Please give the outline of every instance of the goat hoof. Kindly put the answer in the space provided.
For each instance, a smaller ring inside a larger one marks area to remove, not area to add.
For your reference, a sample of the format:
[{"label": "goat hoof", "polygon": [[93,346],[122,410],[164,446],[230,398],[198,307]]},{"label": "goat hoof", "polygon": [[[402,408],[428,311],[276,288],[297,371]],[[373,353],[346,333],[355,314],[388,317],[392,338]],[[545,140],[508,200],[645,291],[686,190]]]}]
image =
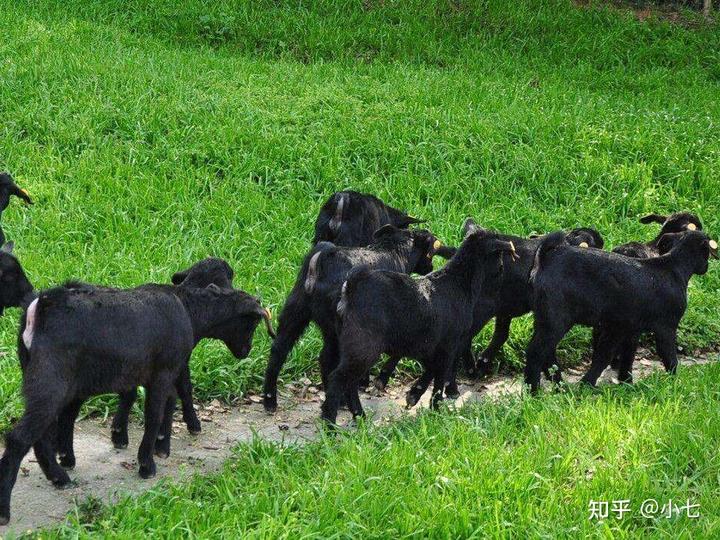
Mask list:
[{"label": "goat hoof", "polygon": [[386,387],[386,383],[382,380],[378,378],[377,377],[374,381],[374,385],[376,389],[380,392],[384,392]]},{"label": "goat hoof", "polygon": [[275,413],[277,409],[277,399],[274,397],[266,397],[263,399],[263,403],[265,411],[269,413]]},{"label": "goat hoof", "polygon": [[447,389],[449,390],[446,390],[446,394],[447,398],[452,399],[457,399],[461,396],[459,390],[455,389],[451,390]]},{"label": "goat hoof", "polygon": [[156,474],[156,467],[154,463],[146,465],[141,465],[139,468],[139,475],[144,479],[148,479],[153,478]]},{"label": "goat hoof", "polygon": [[170,455],[170,438],[169,437],[157,438],[154,449],[154,454],[158,457],[165,459]]},{"label": "goat hoof", "polygon": [[75,487],[75,485],[70,479],[67,475],[63,479],[63,477],[53,479],[52,482],[53,485],[56,489],[63,490]]},{"label": "goat hoof", "polygon": [[129,440],[127,432],[119,431],[114,431],[114,429],[111,433],[111,440],[115,449],[124,449],[128,447]]},{"label": "goat hoof", "polygon": [[407,408],[411,408],[415,406],[418,402],[420,398],[420,396],[418,396],[412,393],[408,393],[406,396],[406,404]]},{"label": "goat hoof", "polygon": [[187,425],[187,429],[190,434],[195,435],[199,434],[201,431],[201,425],[199,421],[195,422],[188,422]]},{"label": "goat hoof", "polygon": [[74,469],[76,462],[75,456],[67,455],[59,455],[59,464],[64,468],[68,470]]},{"label": "goat hoof", "polygon": [[4,526],[8,524],[10,520],[10,516],[9,512],[4,512],[0,513],[0,526]]}]

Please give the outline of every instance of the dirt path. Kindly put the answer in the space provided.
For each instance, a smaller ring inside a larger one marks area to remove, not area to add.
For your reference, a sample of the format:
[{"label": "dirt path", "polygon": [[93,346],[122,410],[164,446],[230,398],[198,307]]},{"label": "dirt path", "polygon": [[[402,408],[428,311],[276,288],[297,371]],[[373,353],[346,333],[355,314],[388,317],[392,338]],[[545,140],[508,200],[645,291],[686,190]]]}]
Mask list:
[{"label": "dirt path", "polygon": [[[111,445],[109,426],[97,419],[88,419],[78,422],[75,429],[76,469],[69,474],[76,485],[64,490],[55,490],[42,474],[31,451],[24,461],[13,493],[11,522],[9,527],[0,527],[0,536],[12,531],[17,533],[62,522],[75,507],[75,502],[81,502],[92,496],[109,502],[126,493],[136,494],[150,488],[160,479],[166,477],[181,478],[195,472],[209,472],[219,467],[231,454],[232,447],[239,442],[250,441],[255,433],[264,439],[286,443],[300,443],[314,439],[318,433],[316,424],[323,393],[306,381],[285,386],[276,415],[269,415],[264,412],[257,396],[251,396],[243,406],[229,408],[217,402],[200,407],[198,412],[203,424],[203,432],[198,436],[189,435],[181,422],[175,422],[171,456],[166,460],[157,459],[158,476],[151,480],[142,480],[137,474],[136,452],[142,433],[142,426],[134,419],[130,427],[130,444],[128,449],[116,450]],[[363,394],[363,405],[377,424],[406,415],[416,414],[419,409],[428,405],[429,394],[412,410],[405,410],[404,385],[390,385],[384,395]],[[459,404],[476,399],[487,399],[509,393],[519,393],[522,386],[518,377],[499,376],[476,382],[461,381]],[[649,353],[643,352],[635,365],[635,377],[643,377],[660,368],[659,362],[649,360]],[[683,367],[717,360],[717,352],[692,358],[682,357]],[[587,366],[565,370],[566,378],[571,382],[577,381]],[[349,413],[343,410],[337,420],[342,426],[352,422]],[[600,381],[607,383],[612,381],[612,372],[607,370]]]}]

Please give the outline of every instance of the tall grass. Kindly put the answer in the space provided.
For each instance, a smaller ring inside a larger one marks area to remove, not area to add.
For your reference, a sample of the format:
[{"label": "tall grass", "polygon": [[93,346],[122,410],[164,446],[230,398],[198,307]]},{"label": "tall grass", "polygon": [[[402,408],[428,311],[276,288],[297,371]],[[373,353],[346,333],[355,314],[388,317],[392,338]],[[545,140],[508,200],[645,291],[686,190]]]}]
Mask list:
[{"label": "tall grass", "polygon": [[[310,241],[314,215],[331,192],[348,187],[373,192],[390,203],[430,220],[430,227],[448,243],[459,242],[459,223],[470,214],[486,226],[521,234],[589,224],[601,229],[610,245],[655,234],[655,229],[636,223],[643,212],[685,209],[700,213],[709,232],[718,232],[720,141],[715,135],[719,118],[720,39],[716,28],[700,22],[692,29],[659,21],[640,22],[622,11],[594,7],[578,9],[569,2],[271,1],[18,1],[0,0],[3,37],[0,43],[0,167],[10,170],[38,201],[34,208],[9,207],[2,223],[33,283],[42,288],[72,277],[109,285],[128,286],[150,281],[167,282],[173,272],[209,254],[226,257],[237,271],[236,283],[279,310]],[[231,399],[258,384],[268,350],[268,339],[260,334],[250,357],[238,363],[220,344],[202,344],[193,356],[192,369],[198,397]],[[706,277],[692,280],[690,307],[681,329],[681,342],[689,348],[716,343],[720,324],[716,293],[720,280],[714,267]],[[14,352],[17,312],[0,318],[0,417],[4,425],[20,412],[19,370]],[[314,366],[319,337],[312,332],[293,353],[284,373],[292,378]],[[519,366],[532,324],[527,317],[516,322],[502,362]],[[587,332],[574,332],[564,345],[564,361],[576,361],[587,349]]]}]

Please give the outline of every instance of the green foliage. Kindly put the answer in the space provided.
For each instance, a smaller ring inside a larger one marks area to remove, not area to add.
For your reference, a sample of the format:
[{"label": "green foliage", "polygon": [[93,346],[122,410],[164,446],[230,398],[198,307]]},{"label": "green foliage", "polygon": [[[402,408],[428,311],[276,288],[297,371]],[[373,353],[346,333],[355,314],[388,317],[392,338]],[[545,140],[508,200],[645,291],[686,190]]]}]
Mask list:
[{"label": "green foliage", "polygon": [[[61,537],[88,536],[128,537],[142,533],[170,537],[180,534],[198,537],[239,536],[246,538],[398,538],[402,537],[425,538],[716,538],[720,531],[717,483],[720,466],[717,450],[720,365],[683,369],[676,380],[660,373],[634,387],[614,387],[595,392],[577,390],[564,394],[546,394],[538,398],[511,398],[499,403],[483,403],[453,412],[429,413],[386,428],[365,427],[303,446],[282,447],[260,441],[239,446],[235,456],[220,473],[182,483],[167,483],[143,496],[126,499],[87,520],[82,515],[54,534]],[[677,505],[697,504],[700,518],[689,518],[686,513],[642,517],[639,506],[649,498],[662,505],[671,500]],[[590,520],[590,501],[628,500],[631,511],[620,519],[613,512],[605,521]]]},{"label": "green foliage", "polygon": [[[333,191],[348,187],[373,192],[390,203],[428,219],[431,228],[448,243],[458,243],[460,222],[470,214],[486,226],[519,234],[594,224],[611,244],[652,236],[656,230],[636,221],[645,212],[689,209],[701,214],[710,233],[718,231],[720,148],[717,132],[720,39],[716,28],[699,22],[694,30],[656,20],[641,23],[619,10],[573,7],[570,2],[426,1],[157,1],[0,1],[3,40],[0,44],[0,168],[9,169],[37,200],[31,209],[12,204],[2,222],[34,284],[42,288],[72,277],[108,285],[129,286],[150,281],[167,282],[173,272],[206,255],[226,257],[237,271],[236,285],[261,296],[274,311],[280,309],[311,238],[313,220],[321,203]],[[232,399],[258,384],[268,352],[268,339],[260,329],[250,358],[238,363],[219,343],[202,344],[192,358],[192,372],[199,399]],[[691,347],[713,344],[720,329],[717,306],[718,272],[713,267],[707,276],[692,280],[690,306],[680,332],[683,345]],[[8,310],[0,325],[0,416],[2,429],[20,412],[18,365],[14,352],[18,310]],[[319,341],[314,331],[294,350],[283,374],[290,379],[314,368]],[[530,317],[516,321],[502,361],[519,367],[531,329]],[[587,331],[576,331],[565,342],[561,358],[575,362],[587,349]]]}]

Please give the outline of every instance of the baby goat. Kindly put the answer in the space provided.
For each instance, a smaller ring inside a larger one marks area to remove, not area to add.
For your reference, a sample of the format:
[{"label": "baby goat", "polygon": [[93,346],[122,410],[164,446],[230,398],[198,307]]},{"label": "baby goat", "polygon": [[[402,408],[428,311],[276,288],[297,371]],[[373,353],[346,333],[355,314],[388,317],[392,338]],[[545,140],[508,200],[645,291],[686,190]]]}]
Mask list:
[{"label": "baby goat", "polygon": [[316,220],[313,244],[323,241],[329,241],[339,246],[350,247],[365,247],[373,241],[373,233],[384,225],[392,225],[398,228],[405,229],[410,225],[420,223],[424,221],[408,215],[404,212],[391,207],[373,195],[348,190],[334,193],[323,205]]},{"label": "baby goat", "polygon": [[[523,238],[516,236],[499,234],[498,239],[513,243],[516,251],[517,261],[511,265],[506,264],[493,314],[496,319],[493,337],[487,348],[482,352],[477,367],[469,343],[460,356],[468,373],[485,372],[508,338],[512,319],[523,315],[531,311],[532,303],[532,288],[528,281],[536,250],[546,237]],[[602,249],[604,243],[600,234],[592,228],[575,228],[565,234],[565,242],[572,245]],[[374,384],[381,390],[385,387],[397,363],[397,359],[391,358],[383,366]],[[463,225],[463,235],[482,230],[470,217]],[[459,393],[454,374],[450,379],[446,393],[450,397],[457,397]],[[479,333],[488,320],[481,316],[473,326],[473,337]]]},{"label": "baby goat", "polygon": [[[175,273],[170,280],[175,286],[203,288],[213,284],[221,288],[232,289],[232,281],[235,273],[225,260],[214,257],[209,257],[194,264],[189,268]],[[137,388],[119,395],[119,404],[111,426],[111,439],[115,448],[126,448],[129,442],[127,429],[130,411],[137,397]],[[198,434],[201,430],[201,425],[193,405],[192,392],[189,363],[183,369],[175,385],[182,407],[183,419],[190,434]],[[157,455],[165,457],[169,454],[169,439],[157,440],[155,450]],[[74,466],[74,455],[60,454],[60,461],[63,466],[70,469]]]},{"label": "baby goat", "polygon": [[658,353],[667,371],[674,373],[677,365],[676,350],[677,328],[687,306],[687,286],[692,275],[707,273],[709,255],[717,257],[717,243],[699,231],[688,231],[678,238],[670,252],[656,258],[638,259],[598,250],[584,250],[565,245],[562,233],[550,235],[539,248],[531,277],[535,294],[533,337],[528,347],[525,380],[534,392],[538,390],[541,369],[554,363],[557,344],[576,323],[602,329],[601,337],[595,344],[591,366],[582,380],[592,386],[609,363],[619,344],[627,341],[642,332],[655,332]]},{"label": "baby goat", "polygon": [[[675,236],[668,234],[703,229],[700,219],[696,215],[686,212],[679,212],[667,216],[656,214],[649,214],[640,219],[640,223],[658,223],[662,225],[661,230],[655,238],[645,243],[637,242],[632,242],[617,246],[611,251],[627,256],[637,258],[645,258],[656,257],[668,252],[672,247],[675,240]],[[632,365],[639,343],[639,335],[633,339],[618,345],[616,353],[611,362],[611,368],[618,370],[618,381],[626,383],[632,383]],[[598,328],[593,331],[593,344],[604,338],[599,335],[603,330]]]},{"label": "baby goat", "polygon": [[36,297],[33,286],[28,279],[22,267],[13,253],[14,247],[14,242],[10,242],[3,245],[0,249],[0,315],[4,314],[4,309],[10,307],[22,307],[24,310]]},{"label": "baby goat", "polygon": [[429,231],[400,229],[392,225],[385,225],[374,233],[375,241],[367,247],[338,247],[328,242],[321,242],[310,251],[303,264],[294,287],[288,297],[279,317],[277,337],[273,342],[264,382],[264,406],[269,413],[277,409],[277,380],[281,369],[290,351],[310,323],[314,322],[319,326],[323,339],[323,348],[319,359],[322,381],[326,386],[327,376],[337,363],[337,317],[336,308],[342,284],[353,267],[363,264],[375,269],[384,269],[407,273],[425,274],[432,271],[432,258],[441,244]]},{"label": "baby goat", "polygon": [[254,330],[262,318],[270,331],[269,315],[255,298],[241,291],[225,290],[213,285],[203,289],[150,284],[133,289],[111,289],[69,284],[42,292],[25,312],[19,334],[18,353],[23,373],[23,393],[26,405],[23,416],[7,436],[6,447],[0,462],[0,524],[8,523],[10,515],[10,498],[21,460],[32,446],[39,464],[48,479],[58,486],[65,486],[71,480],[55,459],[54,434],[58,430],[59,453],[72,454],[73,424],[82,401],[94,395],[113,392],[128,392],[140,385],[146,388],[145,415],[145,432],[138,451],[139,473],[144,479],[155,475],[153,452],[159,434],[169,438],[175,401],[174,383],[187,363],[196,342],[204,336],[223,340],[236,357],[244,358],[250,351]]},{"label": "baby goat", "polygon": [[686,212],[679,212],[667,216],[656,214],[650,214],[640,218],[640,222],[644,224],[655,223],[662,225],[661,229],[654,239],[646,243],[636,242],[631,242],[615,247],[612,252],[636,258],[644,258],[657,257],[659,254],[658,246],[661,238],[668,233],[675,233],[698,230],[702,230],[702,225],[699,219],[696,215]]},{"label": "baby goat", "polygon": [[322,419],[333,424],[343,396],[347,396],[350,409],[354,416],[363,415],[358,393],[358,379],[385,353],[396,358],[406,356],[418,359],[434,379],[433,406],[440,399],[456,357],[471,337],[475,317],[491,317],[503,268],[502,253],[516,253],[512,242],[500,240],[497,235],[482,230],[467,236],[457,252],[444,268],[418,279],[392,271],[373,271],[365,266],[353,270],[344,284],[338,310],[342,320],[339,336],[340,346],[340,363],[329,375],[325,401],[322,406]]}]

